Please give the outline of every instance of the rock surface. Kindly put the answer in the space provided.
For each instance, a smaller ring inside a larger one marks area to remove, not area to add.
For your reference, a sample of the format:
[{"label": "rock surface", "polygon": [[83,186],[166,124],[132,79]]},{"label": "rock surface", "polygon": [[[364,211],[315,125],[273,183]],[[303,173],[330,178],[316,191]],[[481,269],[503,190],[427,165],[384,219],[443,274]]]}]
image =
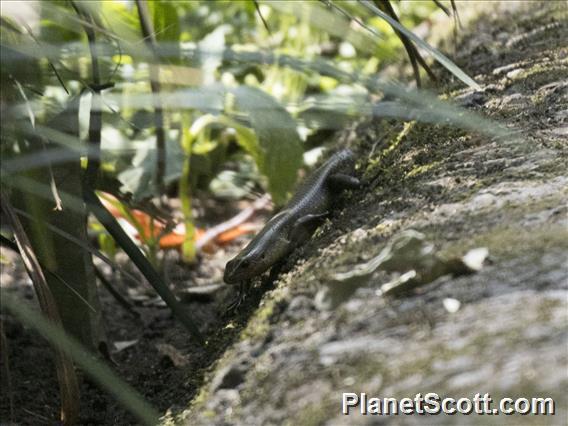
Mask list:
[{"label": "rock surface", "polygon": [[[397,424],[506,424],[567,424],[568,344],[567,200],[568,58],[568,20],[560,2],[538,3],[493,2],[490,11],[475,9],[461,37],[456,62],[479,82],[483,90],[456,89],[448,82],[447,94],[466,107],[505,123],[516,135],[511,138],[492,138],[440,126],[366,120],[345,132],[338,141],[356,151],[365,189],[351,194],[307,246],[294,255],[264,299],[237,342],[219,362],[195,403],[176,420],[189,424],[323,424],[336,425],[391,421]],[[440,255],[460,256],[477,247],[487,247],[490,256],[479,272],[460,276],[444,275],[400,297],[384,297],[378,289],[395,277],[391,272],[380,271],[331,312],[317,309],[314,297],[331,274],[345,271],[374,257],[397,233],[414,228],[432,241]],[[503,397],[553,397],[556,402],[556,416],[460,416],[368,418],[341,415],[341,392],[364,392],[374,396],[402,398],[432,392],[457,398],[489,393],[494,400]]]}]

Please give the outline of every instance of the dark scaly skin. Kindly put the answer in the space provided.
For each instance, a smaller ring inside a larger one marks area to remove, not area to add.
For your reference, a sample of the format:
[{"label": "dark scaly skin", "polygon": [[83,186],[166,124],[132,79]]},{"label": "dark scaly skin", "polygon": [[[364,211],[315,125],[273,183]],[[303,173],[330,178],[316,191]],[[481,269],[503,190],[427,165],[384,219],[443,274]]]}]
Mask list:
[{"label": "dark scaly skin", "polygon": [[315,229],[313,226],[297,226],[299,220],[312,217],[316,219],[328,213],[334,200],[340,191],[329,184],[331,176],[339,174],[351,176],[354,171],[354,156],[350,150],[346,149],[335,154],[325,163],[313,172],[302,184],[284,209],[269,220],[265,226],[245,248],[233,259],[227,263],[224,275],[224,281],[229,284],[234,284],[248,280],[263,273],[288,254],[297,246],[309,238]]}]

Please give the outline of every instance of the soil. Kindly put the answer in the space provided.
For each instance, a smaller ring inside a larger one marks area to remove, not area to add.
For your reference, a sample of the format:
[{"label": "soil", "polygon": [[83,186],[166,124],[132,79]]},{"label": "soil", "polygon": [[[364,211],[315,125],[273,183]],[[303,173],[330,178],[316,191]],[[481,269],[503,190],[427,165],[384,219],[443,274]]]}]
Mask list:
[{"label": "soil", "polygon": [[[446,76],[445,95],[467,108],[507,124],[515,137],[491,137],[442,126],[371,119],[362,120],[337,136],[334,148],[347,145],[356,153],[363,189],[344,195],[331,216],[310,242],[293,254],[280,269],[258,280],[250,296],[233,316],[223,310],[234,295],[234,288],[220,287],[210,296],[186,302],[209,341],[206,349],[199,348],[143,283],[126,284],[115,274],[116,286],[134,300],[141,318],[134,318],[104,291],[100,290],[110,343],[136,342],[121,350],[110,349],[115,371],[165,415],[164,423],[201,424],[346,424],[340,412],[341,391],[400,397],[430,392],[457,397],[489,392],[493,398],[545,396],[556,399],[556,416],[484,416],[484,424],[567,424],[568,309],[567,231],[568,67],[568,18],[560,2],[534,3],[494,2],[489,12],[479,4],[462,8],[462,29],[453,59],[481,85],[481,90],[467,89]],[[409,228],[421,232],[441,257],[456,258],[479,246],[490,252],[483,268],[475,274],[438,276],[394,298],[381,294],[380,287],[403,273],[380,271],[348,292],[334,309],[325,309],[318,301],[323,289],[334,287],[332,277],[374,257],[393,238]],[[48,344],[9,316],[4,314],[2,351],[8,353],[10,386],[3,368],[0,422],[28,425],[58,423],[58,389]],[[82,424],[137,424],[136,420],[86,378],[81,388]],[[191,284],[220,284],[224,262],[240,249],[243,241],[207,257],[197,269],[188,271],[172,262],[168,270],[179,295]],[[2,267],[2,289],[33,301],[33,289],[15,255],[1,251],[10,262]],[[435,423],[478,424],[476,416],[436,417]],[[384,418],[380,421],[411,425],[428,419],[408,415],[403,419]],[[349,423],[369,423],[369,419],[349,417]]]}]

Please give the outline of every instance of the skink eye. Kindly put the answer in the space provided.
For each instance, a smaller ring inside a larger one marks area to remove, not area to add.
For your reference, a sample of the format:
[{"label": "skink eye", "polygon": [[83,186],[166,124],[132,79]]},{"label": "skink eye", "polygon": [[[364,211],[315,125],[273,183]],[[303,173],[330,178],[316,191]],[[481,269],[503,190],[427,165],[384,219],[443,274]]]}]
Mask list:
[{"label": "skink eye", "polygon": [[250,262],[247,260],[243,260],[242,262],[241,260],[240,266],[245,267],[245,268],[249,266]]}]

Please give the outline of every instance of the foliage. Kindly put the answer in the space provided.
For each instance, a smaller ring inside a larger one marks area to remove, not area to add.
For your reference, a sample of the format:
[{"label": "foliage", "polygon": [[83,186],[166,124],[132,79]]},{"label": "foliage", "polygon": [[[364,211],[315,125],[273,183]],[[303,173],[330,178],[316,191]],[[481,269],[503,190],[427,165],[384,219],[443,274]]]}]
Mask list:
[{"label": "foliage", "polygon": [[[150,94],[148,81],[149,65],[158,60],[162,87],[160,99],[165,111],[167,158],[166,183],[176,182],[181,176],[183,163],[180,148],[183,144],[183,127],[204,113],[236,119],[254,130],[257,139],[241,145],[255,160],[261,173],[267,177],[267,186],[276,201],[282,204],[295,181],[295,172],[301,164],[299,128],[304,138],[321,127],[305,128],[293,118],[299,106],[313,99],[318,106],[340,100],[362,99],[355,80],[351,82],[352,89],[346,90],[308,65],[303,69],[291,69],[284,63],[247,62],[246,52],[262,52],[266,49],[308,61],[318,59],[331,45],[338,68],[350,72],[363,68],[363,76],[371,76],[382,63],[387,63],[397,57],[396,38],[386,21],[403,31],[407,30],[383,14],[368,1],[360,4],[325,2],[261,2],[258,14],[252,1],[226,2],[177,2],[149,1],[149,9],[159,50],[153,54],[141,39],[141,27],[134,3],[105,2],[88,4],[88,10],[94,17],[92,27],[97,35],[96,55],[100,66],[101,81],[115,84],[102,97],[102,164],[120,178],[122,189],[140,198],[157,195],[151,185],[156,159],[152,111],[156,101]],[[45,79],[43,97],[36,97],[31,105],[39,107],[55,98],[63,101],[65,89],[75,91],[89,82],[89,62],[81,20],[66,4],[43,2],[41,9],[42,22],[33,40],[24,32],[25,43],[10,43],[11,31],[2,27],[7,36],[5,45],[19,54],[32,53],[39,58],[43,69],[37,73]],[[414,7],[402,17],[402,23],[409,26],[415,25],[435,10],[436,6],[432,3]],[[219,146],[223,132],[217,131],[199,137],[205,145]],[[217,167],[205,171],[205,179],[192,178],[194,184],[206,185],[221,169]],[[406,31],[418,43],[446,65],[443,56]],[[349,116],[366,113],[360,104]],[[461,78],[463,72],[450,64],[451,71]],[[281,133],[289,148],[276,140]],[[359,28],[349,24],[347,17],[360,24]],[[289,161],[281,162],[283,151]],[[266,19],[267,32],[260,18]],[[272,102],[274,107],[267,108],[266,102]],[[268,128],[276,125],[283,131]],[[227,94],[237,97],[234,102]]]}]

